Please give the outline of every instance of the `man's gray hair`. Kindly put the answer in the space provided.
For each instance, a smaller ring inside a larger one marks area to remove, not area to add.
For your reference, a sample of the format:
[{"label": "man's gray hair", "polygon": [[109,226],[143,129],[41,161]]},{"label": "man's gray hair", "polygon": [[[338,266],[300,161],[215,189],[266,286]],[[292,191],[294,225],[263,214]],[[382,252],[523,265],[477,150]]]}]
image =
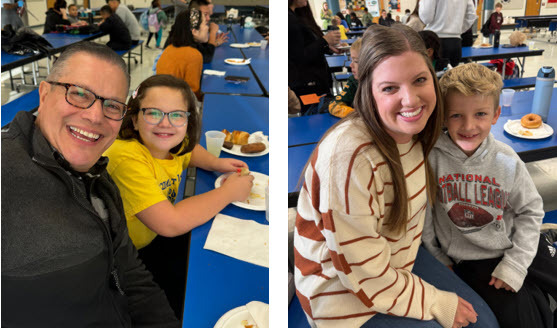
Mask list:
[{"label": "man's gray hair", "polygon": [[[125,61],[115,52],[107,46],[105,45],[88,41],[79,42],[69,47],[61,53],[60,57],[56,61],[53,66],[50,73],[47,78],[48,81],[57,81],[65,72],[67,68],[66,62],[74,55],[80,53],[85,53],[107,62],[109,64],[119,67],[126,78],[127,84],[127,89],[129,89],[130,81],[130,77],[127,71],[127,67]],[[89,63],[84,63],[82,64],[86,65]]]}]

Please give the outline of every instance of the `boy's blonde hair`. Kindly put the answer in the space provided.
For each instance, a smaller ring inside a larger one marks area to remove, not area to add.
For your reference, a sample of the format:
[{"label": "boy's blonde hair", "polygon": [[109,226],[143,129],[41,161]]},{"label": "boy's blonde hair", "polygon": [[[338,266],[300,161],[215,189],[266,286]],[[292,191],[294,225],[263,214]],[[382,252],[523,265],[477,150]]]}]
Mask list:
[{"label": "boy's blonde hair", "polygon": [[497,3],[496,5],[495,3],[495,8],[499,7],[500,8],[504,7],[503,6],[501,3]]},{"label": "boy's blonde hair", "polygon": [[526,34],[522,33],[524,32],[517,31],[513,31],[509,37],[510,44],[513,46],[519,46],[524,43],[527,38]]},{"label": "boy's blonde hair", "polygon": [[486,97],[489,96],[493,98],[494,104],[494,108],[498,108],[499,98],[503,84],[502,80],[500,75],[484,66],[476,63],[470,63],[458,66],[446,72],[439,81],[442,96],[445,101],[445,110],[448,109],[446,102],[447,96],[450,92],[457,92],[465,96],[481,95]]},{"label": "boy's blonde hair", "polygon": [[360,38],[353,42],[353,43],[350,49],[350,50],[354,51],[358,53],[360,52],[362,42],[362,38]]}]

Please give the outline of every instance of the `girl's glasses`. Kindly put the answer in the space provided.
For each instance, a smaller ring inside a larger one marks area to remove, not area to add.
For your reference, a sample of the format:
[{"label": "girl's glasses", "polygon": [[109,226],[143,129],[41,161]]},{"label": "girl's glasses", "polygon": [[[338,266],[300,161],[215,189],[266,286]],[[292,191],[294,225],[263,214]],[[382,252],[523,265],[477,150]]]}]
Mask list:
[{"label": "girl's glasses", "polygon": [[168,119],[171,125],[175,127],[181,127],[187,124],[190,113],[185,111],[180,110],[169,112],[164,112],[158,109],[154,108],[141,108],[145,122],[152,125],[156,125],[160,124],[163,120],[165,116],[168,116]]}]

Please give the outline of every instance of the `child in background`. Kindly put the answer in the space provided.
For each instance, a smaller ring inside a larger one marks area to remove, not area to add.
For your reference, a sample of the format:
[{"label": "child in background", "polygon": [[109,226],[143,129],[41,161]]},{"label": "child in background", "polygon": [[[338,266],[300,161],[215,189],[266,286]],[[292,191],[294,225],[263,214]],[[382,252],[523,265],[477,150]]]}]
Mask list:
[{"label": "child in background", "polygon": [[497,3],[496,5],[495,3],[495,12],[493,12],[490,16],[489,21],[490,19],[489,30],[490,30],[489,41],[490,44],[493,44],[494,32],[497,30],[501,31],[501,27],[503,23],[503,16],[501,12],[502,8],[503,7],[501,3]]},{"label": "child in background", "polygon": [[72,26],[79,26],[88,25],[88,23],[79,19],[78,14],[78,10],[77,5],[71,3],[68,7],[67,17],[70,22]]},{"label": "child in background", "polygon": [[346,40],[347,38],[346,34],[346,30],[342,24],[341,23],[341,18],[337,16],[334,16],[332,22],[332,26],[337,26],[339,29],[341,37],[339,38],[342,40]]},{"label": "child in background", "polygon": [[167,74],[172,75],[186,81],[196,96],[198,100],[201,100],[201,91],[200,87],[203,64],[203,58],[201,52],[195,47],[199,43],[206,43],[209,38],[209,23],[205,16],[197,9],[189,9],[177,15],[169,35],[167,42],[169,44],[164,50],[157,63],[156,70],[156,74]]},{"label": "child in background", "polygon": [[166,24],[168,20],[166,13],[162,9],[160,2],[160,0],[152,0],[151,7],[148,11],[148,25],[149,35],[146,44],[146,48],[150,48],[149,44],[151,39],[153,35],[155,35],[156,41],[156,49],[160,48],[160,45],[162,37],[163,28]]},{"label": "child in background", "polygon": [[336,96],[334,101],[329,104],[329,113],[337,117],[344,117],[354,111],[353,104],[354,99],[358,86],[358,68],[359,54],[361,46],[361,38],[353,43],[350,49],[351,61],[350,68],[351,66],[352,75],[348,79],[347,83],[340,94]]},{"label": "child in background", "polygon": [[[230,158],[216,158],[198,144],[200,121],[194,105],[195,100],[186,82],[169,75],[156,75],[148,78],[139,85],[128,102],[128,110],[122,124],[118,138],[104,154],[110,159],[107,169],[121,192],[130,238],[139,251],[139,256],[166,294],[177,316],[181,318],[184,297],[187,243],[180,247],[164,247],[167,240],[159,236],[173,237],[182,235],[212,218],[231,202],[245,200],[249,195],[252,185],[253,176],[240,176],[237,172],[228,177],[220,188],[176,202],[176,197],[182,177],[182,172],[190,166],[217,172],[236,172],[238,168],[248,167],[244,162]],[[178,262],[178,270],[174,265]]]},{"label": "child in background", "polygon": [[[557,295],[557,282],[555,278],[557,263],[552,257],[548,262],[540,258],[541,265],[532,262],[537,253],[540,236],[540,227],[544,214],[542,201],[524,164],[511,147],[495,139],[490,132],[491,126],[496,123],[500,115],[499,96],[502,86],[501,76],[479,64],[471,63],[451,69],[439,81],[445,105],[445,125],[448,131],[441,135],[429,157],[438,187],[438,195],[424,226],[423,241],[427,249],[443,263],[451,268],[490,305],[501,327],[540,327],[553,328],[552,317],[546,293]],[[545,245],[541,251],[548,252]]]},{"label": "child in background", "polygon": [[118,15],[114,14],[110,6],[104,5],[100,10],[100,15],[102,18],[101,22],[99,23],[99,27],[102,32],[108,33],[110,38],[107,46],[116,51],[119,50],[126,50],[130,49],[132,44],[132,40],[129,31],[124,23]]},{"label": "child in background", "polygon": [[435,32],[427,30],[422,31],[418,32],[424,42],[428,56],[432,60],[432,64],[436,72],[443,72],[449,63],[447,59],[441,57],[441,46],[439,38]]}]

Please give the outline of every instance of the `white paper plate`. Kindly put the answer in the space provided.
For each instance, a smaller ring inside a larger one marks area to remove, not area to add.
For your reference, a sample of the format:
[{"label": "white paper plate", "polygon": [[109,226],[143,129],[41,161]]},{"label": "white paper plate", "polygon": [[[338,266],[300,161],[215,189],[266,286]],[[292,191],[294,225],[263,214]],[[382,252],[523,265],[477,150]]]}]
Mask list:
[{"label": "white paper plate", "polygon": [[[250,195],[246,201],[242,202],[233,202],[232,204],[236,205],[236,206],[252,210],[261,211],[265,211],[265,189],[268,184],[269,179],[268,175],[253,171],[249,173],[254,176],[253,185],[251,190]],[[220,187],[224,178],[225,178],[232,173],[226,173],[218,177],[215,182],[215,188]]]},{"label": "white paper plate", "polygon": [[246,65],[250,64],[251,61],[249,60],[245,60],[242,58],[228,58],[224,60],[225,63],[233,65]]},{"label": "white paper plate", "polygon": [[261,45],[260,41],[259,43],[257,42],[250,42],[247,44],[251,47],[260,47]]},{"label": "white paper plate", "polygon": [[492,45],[486,46],[476,45],[478,46],[473,46],[473,48],[477,48],[484,49],[493,48],[493,47]]},{"label": "white paper plate", "polygon": [[237,48],[248,48],[249,46],[248,44],[244,43],[232,43],[231,42],[230,47]]},{"label": "white paper plate", "polygon": [[[546,138],[554,134],[553,128],[547,124],[543,123],[540,127],[535,129],[531,129],[525,128],[521,125],[520,120],[508,120],[504,126],[504,130],[508,133],[512,135],[520,138],[529,139],[541,139]],[[526,131],[529,131],[534,135],[530,136],[521,135]]]},{"label": "white paper plate", "polygon": [[348,50],[352,47],[349,45],[345,46],[341,46],[335,47],[339,50]]},{"label": "white paper plate", "polygon": [[251,316],[246,306],[244,305],[231,310],[224,314],[217,322],[213,328],[244,328],[244,325],[242,323],[243,320],[247,320],[248,324],[253,324],[255,328],[255,322]]},{"label": "white paper plate", "polygon": [[228,149],[224,147],[222,147],[222,151],[235,155],[239,156],[248,157],[257,157],[265,155],[269,153],[269,142],[266,140],[262,140],[253,142],[261,142],[265,144],[267,148],[263,151],[258,153],[242,153],[240,149],[241,149],[241,145],[235,145],[230,149]]}]

